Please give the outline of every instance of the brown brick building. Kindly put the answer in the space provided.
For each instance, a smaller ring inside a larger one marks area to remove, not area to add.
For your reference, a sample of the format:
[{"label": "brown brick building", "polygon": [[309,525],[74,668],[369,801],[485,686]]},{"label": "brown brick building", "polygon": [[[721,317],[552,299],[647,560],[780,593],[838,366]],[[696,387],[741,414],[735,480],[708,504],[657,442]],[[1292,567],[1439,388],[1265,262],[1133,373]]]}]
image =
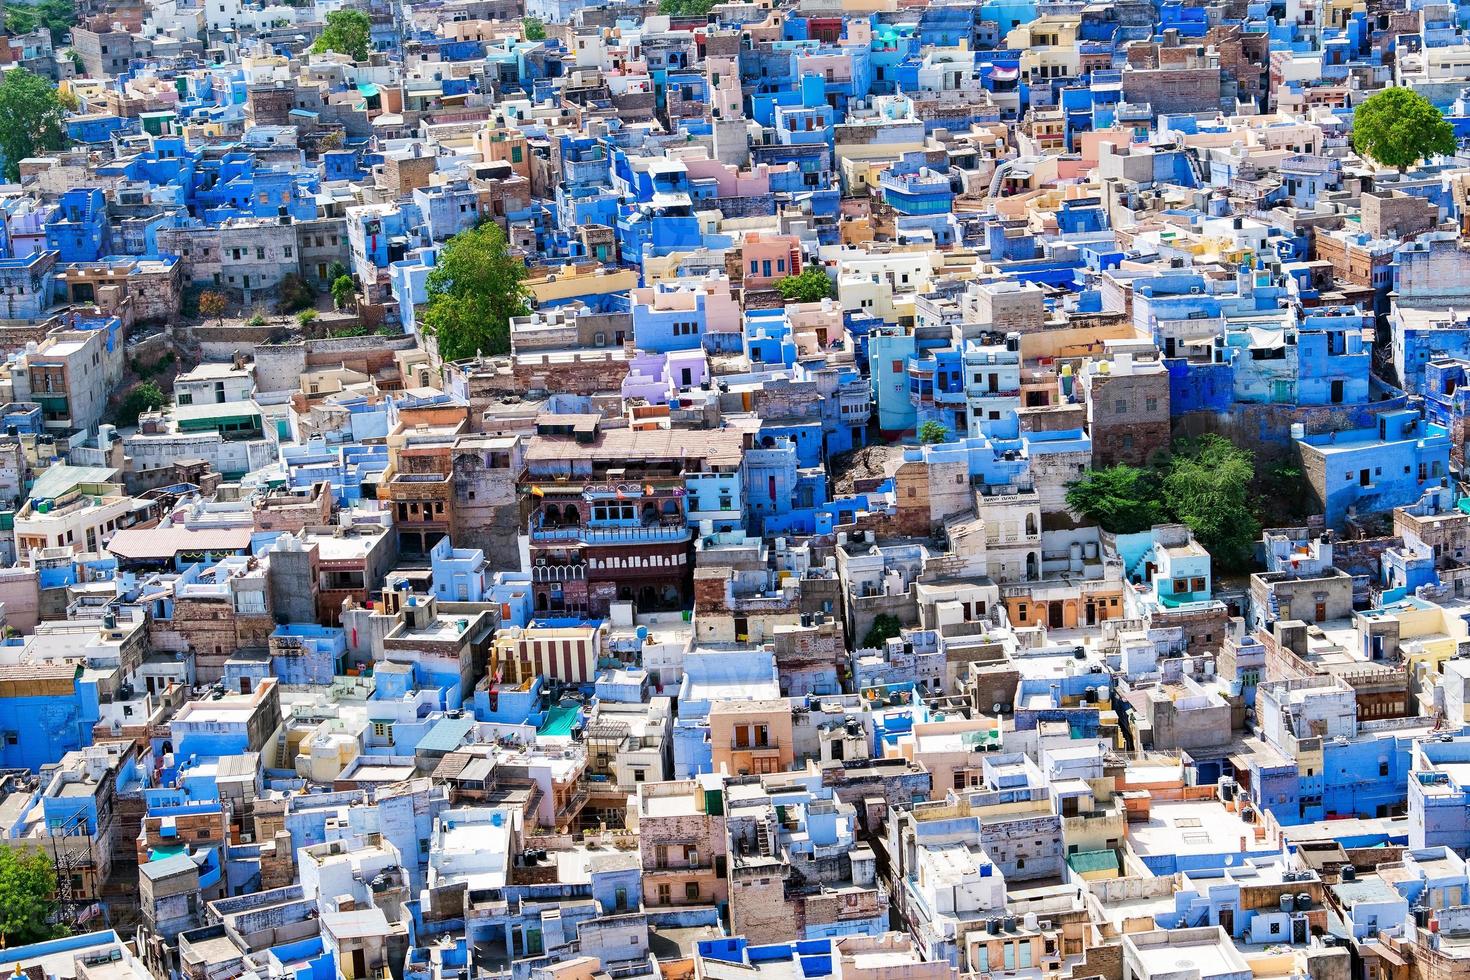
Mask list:
[{"label": "brown brick building", "polygon": [[1109,361],[1090,361],[1084,365],[1077,379],[1087,408],[1087,423],[1092,445],[1092,465],[1099,468],[1121,463],[1137,466],[1145,465],[1153,455],[1169,446],[1171,434],[1169,378],[1161,360],[1134,360],[1131,355],[1119,354]]}]

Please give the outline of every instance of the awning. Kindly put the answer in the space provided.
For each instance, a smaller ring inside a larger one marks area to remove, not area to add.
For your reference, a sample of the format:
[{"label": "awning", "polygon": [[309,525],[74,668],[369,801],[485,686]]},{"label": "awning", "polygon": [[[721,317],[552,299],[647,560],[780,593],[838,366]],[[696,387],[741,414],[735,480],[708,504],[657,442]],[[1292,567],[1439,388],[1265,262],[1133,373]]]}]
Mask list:
[{"label": "awning", "polygon": [[1273,349],[1285,346],[1283,330],[1258,327],[1250,327],[1249,332],[1251,340],[1251,347],[1258,349]]}]

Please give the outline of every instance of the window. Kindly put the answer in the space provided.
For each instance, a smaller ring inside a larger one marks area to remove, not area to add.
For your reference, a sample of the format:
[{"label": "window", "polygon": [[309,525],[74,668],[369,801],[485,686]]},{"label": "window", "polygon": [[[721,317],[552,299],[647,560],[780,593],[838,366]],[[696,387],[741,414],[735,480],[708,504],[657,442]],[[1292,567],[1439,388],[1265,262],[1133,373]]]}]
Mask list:
[{"label": "window", "polygon": [[1126,399],[1115,399],[1114,406],[1115,414],[1125,414],[1127,411],[1127,403]]},{"label": "window", "polygon": [[684,891],[686,900],[693,901],[698,901],[700,898],[700,890],[698,882],[686,882]]},{"label": "window", "polygon": [[657,887],[657,903],[663,905],[671,903],[671,885],[667,884],[659,884]]}]

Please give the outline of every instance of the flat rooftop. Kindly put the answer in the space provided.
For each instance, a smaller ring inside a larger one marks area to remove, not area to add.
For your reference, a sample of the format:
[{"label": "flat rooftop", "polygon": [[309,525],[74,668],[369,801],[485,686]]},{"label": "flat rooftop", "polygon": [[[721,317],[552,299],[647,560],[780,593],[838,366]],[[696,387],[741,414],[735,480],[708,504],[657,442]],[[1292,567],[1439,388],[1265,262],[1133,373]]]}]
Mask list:
[{"label": "flat rooftop", "polygon": [[643,798],[642,804],[642,815],[652,817],[671,817],[697,815],[701,813],[695,801],[692,793],[675,795],[662,795]]},{"label": "flat rooftop", "polygon": [[1248,847],[1255,839],[1255,827],[1226,809],[1223,804],[1212,801],[1189,801],[1173,803],[1154,803],[1149,821],[1129,824],[1127,834],[1136,853],[1142,856],[1170,854],[1179,855],[1203,855],[1237,851],[1239,839],[1246,836]]},{"label": "flat rooftop", "polygon": [[1188,942],[1172,941],[1155,945],[1135,945],[1138,957],[1148,975],[1155,976],[1184,974],[1196,971],[1201,980],[1240,972],[1245,964],[1233,947],[1215,939],[1215,941]]}]

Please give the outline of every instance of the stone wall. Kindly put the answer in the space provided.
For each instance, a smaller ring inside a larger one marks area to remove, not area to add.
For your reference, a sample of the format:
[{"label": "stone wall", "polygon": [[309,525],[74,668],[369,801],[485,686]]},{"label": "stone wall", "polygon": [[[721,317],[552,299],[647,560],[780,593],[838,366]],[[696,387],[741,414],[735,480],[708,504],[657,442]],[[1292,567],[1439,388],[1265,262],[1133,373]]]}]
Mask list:
[{"label": "stone wall", "polygon": [[[229,361],[236,352],[249,356],[252,348],[269,343],[272,336],[280,330],[279,326],[250,327],[242,325],[220,326],[213,324],[201,324],[188,328],[189,339],[200,348],[202,359],[206,361]],[[299,370],[292,377],[290,388],[294,388],[299,378]],[[272,390],[286,390],[284,387]]]},{"label": "stone wall", "polygon": [[552,358],[534,354],[514,358],[510,374],[498,374],[495,379],[498,383],[491,393],[521,395],[531,391],[553,392],[585,396],[606,392],[619,392],[628,369],[627,358],[610,353],[594,352],[579,352],[571,358]]},{"label": "stone wall", "polygon": [[1298,454],[1290,437],[1291,426],[1296,423],[1304,424],[1307,434],[1372,427],[1379,413],[1404,407],[1406,400],[1403,396],[1357,406],[1296,406],[1285,404],[1233,404],[1229,412],[1190,412],[1174,417],[1173,434],[1175,438],[1212,433],[1225,437],[1235,444],[1256,454],[1258,467],[1276,462],[1295,462]]}]

